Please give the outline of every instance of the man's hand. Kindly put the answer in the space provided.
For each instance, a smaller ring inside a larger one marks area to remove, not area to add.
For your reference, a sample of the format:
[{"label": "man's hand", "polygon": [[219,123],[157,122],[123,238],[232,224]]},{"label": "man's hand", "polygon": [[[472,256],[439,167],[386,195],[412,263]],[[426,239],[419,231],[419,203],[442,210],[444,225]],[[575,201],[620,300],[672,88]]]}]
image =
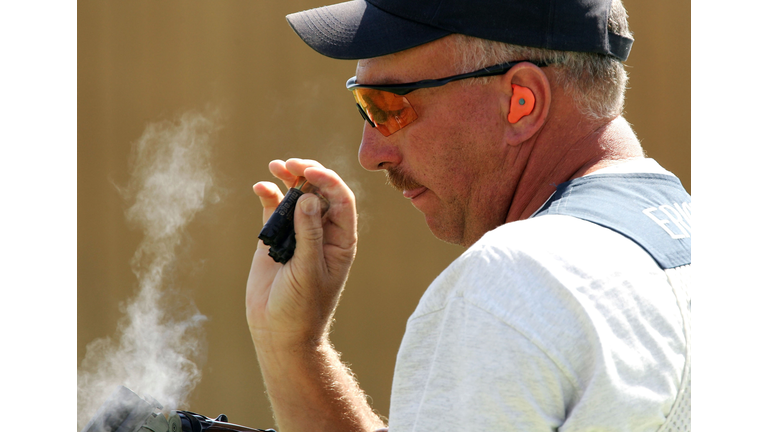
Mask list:
[{"label": "man's hand", "polygon": [[[294,215],[294,224],[297,244],[294,256],[284,265],[275,262],[268,254],[268,247],[260,241],[254,256],[247,285],[246,302],[248,324],[255,344],[270,349],[294,349],[300,346],[318,345],[327,335],[333,314],[355,255],[357,238],[355,198],[352,192],[337,174],[314,161],[289,158],[288,162],[272,161],[269,166],[271,172],[288,187],[295,185],[297,177],[304,177],[311,184],[319,188],[319,193],[328,200],[330,206],[324,215],[321,210],[321,199],[309,192],[299,198]],[[254,191],[259,197],[264,208],[263,219],[265,224],[284,196],[278,186],[268,182],[254,184]]]}]

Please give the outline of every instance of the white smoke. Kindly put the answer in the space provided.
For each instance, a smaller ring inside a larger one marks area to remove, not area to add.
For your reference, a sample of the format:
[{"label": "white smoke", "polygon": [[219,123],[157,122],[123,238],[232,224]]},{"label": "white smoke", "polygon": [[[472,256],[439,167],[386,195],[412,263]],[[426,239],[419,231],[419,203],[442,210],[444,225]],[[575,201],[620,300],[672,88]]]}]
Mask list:
[{"label": "white smoke", "polygon": [[87,347],[86,355],[78,371],[78,430],[82,429],[99,407],[119,385],[123,385],[141,395],[150,396],[169,409],[183,408],[186,399],[201,377],[199,364],[204,358],[204,344],[202,324],[205,320],[191,301],[173,285],[175,257],[184,236],[184,228],[206,204],[218,200],[213,188],[214,176],[210,163],[211,137],[216,130],[216,115],[189,112],[175,120],[150,124],[133,147],[131,181],[122,191],[131,204],[125,215],[129,221],[142,229],[145,235],[134,256],[131,266],[138,279],[138,293],[122,307],[125,314],[118,322],[117,334],[113,337],[94,340]]}]

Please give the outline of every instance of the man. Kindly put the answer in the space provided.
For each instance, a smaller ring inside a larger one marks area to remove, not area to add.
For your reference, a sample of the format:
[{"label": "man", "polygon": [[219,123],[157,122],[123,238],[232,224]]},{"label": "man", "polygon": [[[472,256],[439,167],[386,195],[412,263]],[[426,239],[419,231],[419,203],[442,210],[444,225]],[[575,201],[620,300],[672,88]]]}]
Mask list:
[{"label": "man", "polygon": [[[368,170],[385,170],[390,183],[421,211],[435,236],[468,248],[427,290],[409,321],[397,359],[388,427],[390,431],[483,430],[690,430],[690,302],[687,292],[690,263],[690,198],[674,176],[643,155],[638,139],[621,115],[626,76],[621,62],[628,56],[632,41],[621,1],[452,1],[357,0],[291,15],[287,19],[302,39],[325,56],[359,59],[356,77],[347,82],[366,122],[358,160]],[[307,193],[299,199],[295,216],[297,249],[285,266],[274,262],[261,242],[253,259],[246,300],[248,321],[274,414],[281,431],[371,431],[388,426],[375,413],[327,338],[334,311],[355,254],[356,213],[353,193],[334,172],[313,161],[295,159],[271,162],[270,171],[290,187],[300,175],[317,187],[330,206],[324,214],[319,197]],[[283,197],[277,185],[264,181],[253,186],[268,218]]]}]

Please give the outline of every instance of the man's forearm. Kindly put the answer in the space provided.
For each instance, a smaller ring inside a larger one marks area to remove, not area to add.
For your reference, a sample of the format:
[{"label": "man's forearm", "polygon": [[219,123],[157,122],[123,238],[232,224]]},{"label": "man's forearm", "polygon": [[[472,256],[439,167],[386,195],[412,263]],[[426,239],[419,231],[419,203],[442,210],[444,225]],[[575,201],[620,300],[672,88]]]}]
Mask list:
[{"label": "man's forearm", "polygon": [[292,350],[272,350],[263,346],[256,345],[257,355],[275,418],[281,432],[326,431],[361,431],[370,432],[385,426],[384,422],[374,413],[350,371],[341,361],[338,354],[327,340],[318,345],[299,348]]}]

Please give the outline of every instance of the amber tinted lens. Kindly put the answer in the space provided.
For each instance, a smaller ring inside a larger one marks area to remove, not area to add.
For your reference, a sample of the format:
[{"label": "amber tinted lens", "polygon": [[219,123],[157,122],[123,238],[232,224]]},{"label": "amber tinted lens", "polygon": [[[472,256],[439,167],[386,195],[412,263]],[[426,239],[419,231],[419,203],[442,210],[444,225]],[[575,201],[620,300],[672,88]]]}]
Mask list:
[{"label": "amber tinted lens", "polygon": [[374,125],[385,136],[389,136],[417,119],[417,114],[406,98],[396,94],[373,89],[361,88],[355,88],[353,93],[357,102]]}]

